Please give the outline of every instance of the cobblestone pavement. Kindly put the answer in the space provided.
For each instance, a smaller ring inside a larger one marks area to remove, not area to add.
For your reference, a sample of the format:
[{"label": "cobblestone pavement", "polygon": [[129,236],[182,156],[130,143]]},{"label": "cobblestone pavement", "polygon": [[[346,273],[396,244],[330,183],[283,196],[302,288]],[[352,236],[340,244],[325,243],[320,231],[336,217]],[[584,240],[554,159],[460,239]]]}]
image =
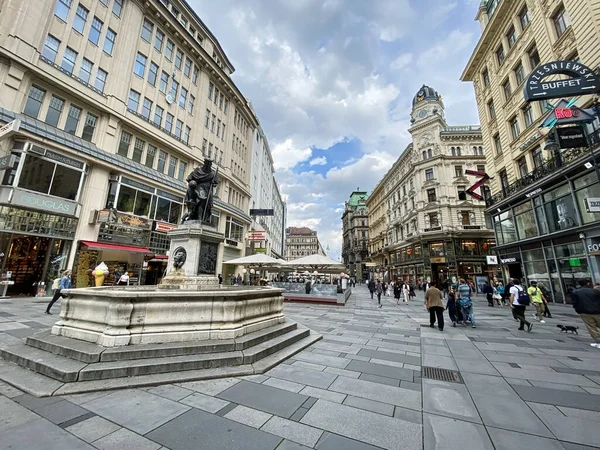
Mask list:
[{"label": "cobblestone pavement", "polygon": [[[196,449],[317,449],[322,450],[403,449],[520,450],[579,450],[600,448],[600,350],[591,347],[589,337],[573,308],[555,305],[546,324],[536,323],[531,333],[519,332],[508,308],[489,308],[481,298],[475,301],[476,328],[447,326],[443,332],[429,326],[428,315],[423,306],[422,294],[409,304],[397,305],[387,296],[380,310],[363,286],[357,288],[345,307],[285,304],[286,315],[324,335],[323,339],[263,375],[183,383],[144,388],[38,399],[0,382],[0,449]],[[51,325],[57,316],[43,316],[46,299],[0,300],[0,346],[9,345]],[[440,381],[427,377],[423,366],[459,371],[463,382]],[[579,326],[579,336],[559,332],[557,323]]]}]

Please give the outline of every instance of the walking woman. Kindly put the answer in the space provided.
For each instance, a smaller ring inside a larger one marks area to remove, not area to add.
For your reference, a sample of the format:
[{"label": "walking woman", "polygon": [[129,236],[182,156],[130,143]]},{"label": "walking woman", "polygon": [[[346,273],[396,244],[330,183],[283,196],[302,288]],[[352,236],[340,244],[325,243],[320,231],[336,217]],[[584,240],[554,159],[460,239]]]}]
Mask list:
[{"label": "walking woman", "polygon": [[403,299],[403,303],[404,302],[408,303],[410,295],[410,290],[409,286],[405,281],[402,286]]},{"label": "walking woman", "polygon": [[377,293],[378,307],[380,308],[382,307],[381,302],[381,296],[383,292],[383,286],[382,284],[378,279],[375,287],[376,295]]},{"label": "walking woman", "polygon": [[398,303],[399,305],[399,301],[401,294],[401,285],[397,280],[394,284],[393,291],[393,295],[397,305]]},{"label": "walking woman", "polygon": [[71,270],[65,270],[59,284],[59,288],[55,290],[55,292],[51,300],[46,309],[45,314],[51,315],[50,309],[60,296],[64,298],[67,296],[60,293],[64,289],[70,289],[71,285]]}]

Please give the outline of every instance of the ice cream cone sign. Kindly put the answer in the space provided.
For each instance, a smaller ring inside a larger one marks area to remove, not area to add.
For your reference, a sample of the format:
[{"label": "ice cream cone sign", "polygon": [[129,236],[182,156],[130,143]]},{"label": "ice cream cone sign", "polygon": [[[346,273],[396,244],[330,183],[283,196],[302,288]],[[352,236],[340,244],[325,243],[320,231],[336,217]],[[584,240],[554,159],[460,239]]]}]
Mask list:
[{"label": "ice cream cone sign", "polygon": [[92,273],[94,277],[95,281],[95,285],[96,287],[101,286],[103,285],[105,278],[109,273],[108,268],[104,262],[101,262],[93,271]]}]

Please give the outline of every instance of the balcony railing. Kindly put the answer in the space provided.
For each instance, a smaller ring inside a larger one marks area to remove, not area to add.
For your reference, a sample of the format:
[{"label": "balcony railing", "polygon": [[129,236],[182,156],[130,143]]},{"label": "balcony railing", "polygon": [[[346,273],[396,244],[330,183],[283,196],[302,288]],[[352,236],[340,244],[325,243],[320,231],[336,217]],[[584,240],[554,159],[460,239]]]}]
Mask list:
[{"label": "balcony railing", "polygon": [[[576,148],[563,150],[552,158],[545,161],[530,173],[507,186],[502,187],[501,191],[494,195],[486,198],[486,205],[490,207],[503,200],[524,189],[528,188],[534,183],[561,170],[562,167],[575,161],[586,155],[590,156],[590,149],[585,147]],[[591,147],[596,147],[600,145],[600,130],[597,130],[588,136]]]}]

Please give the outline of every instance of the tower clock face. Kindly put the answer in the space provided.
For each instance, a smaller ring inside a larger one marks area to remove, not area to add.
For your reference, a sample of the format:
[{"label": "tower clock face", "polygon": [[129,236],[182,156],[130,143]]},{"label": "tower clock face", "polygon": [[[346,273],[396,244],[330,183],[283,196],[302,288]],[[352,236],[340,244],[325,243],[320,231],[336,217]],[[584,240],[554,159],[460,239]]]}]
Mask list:
[{"label": "tower clock face", "polygon": [[426,110],[422,110],[418,113],[418,117],[421,118],[422,118],[426,117],[427,113],[427,111]]}]

